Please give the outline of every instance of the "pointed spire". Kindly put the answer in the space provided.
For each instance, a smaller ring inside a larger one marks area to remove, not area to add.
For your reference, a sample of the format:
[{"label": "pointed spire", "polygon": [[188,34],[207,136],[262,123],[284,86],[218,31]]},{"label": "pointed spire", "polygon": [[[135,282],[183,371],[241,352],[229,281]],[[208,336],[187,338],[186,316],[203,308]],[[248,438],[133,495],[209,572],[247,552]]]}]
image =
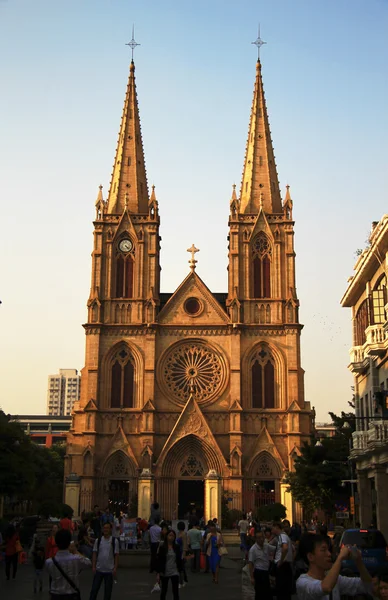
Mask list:
[{"label": "pointed spire", "polygon": [[152,203],[157,201],[156,198],[155,189],[155,185],[152,185],[152,190],[149,203],[151,204]]},{"label": "pointed spire", "polygon": [[135,80],[135,66],[132,59],[130,66],[130,70],[120,129],[108,199],[108,213],[122,214],[127,200],[127,209],[133,213],[148,213],[148,190],[140,121]]},{"label": "pointed spire", "polygon": [[290,187],[287,183],[286,188],[286,194],[284,200],[284,205],[287,201],[291,201],[290,188]]},{"label": "pointed spire", "polygon": [[240,197],[240,212],[245,213],[258,213],[260,208],[262,195],[264,211],[268,213],[278,213],[282,212],[282,206],[277,173],[269,125],[261,72],[261,64],[258,60],[256,67],[256,76],[253,99],[243,173]]},{"label": "pointed spire", "polygon": [[231,201],[237,200],[236,188],[236,184],[233,184],[232,189],[233,189],[232,194]]},{"label": "pointed spire", "polygon": [[104,202],[103,198],[103,194],[102,191],[103,187],[100,183],[99,188],[99,190],[95,204],[96,206],[100,204],[102,201],[102,203]]}]

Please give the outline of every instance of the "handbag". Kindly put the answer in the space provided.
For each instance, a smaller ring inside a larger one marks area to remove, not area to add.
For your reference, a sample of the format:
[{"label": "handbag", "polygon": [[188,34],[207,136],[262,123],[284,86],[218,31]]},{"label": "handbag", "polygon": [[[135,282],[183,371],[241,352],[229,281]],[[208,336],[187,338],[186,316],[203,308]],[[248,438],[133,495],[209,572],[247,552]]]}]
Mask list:
[{"label": "handbag", "polygon": [[70,578],[63,570],[55,558],[56,557],[52,557],[52,561],[53,563],[67,582],[75,591],[76,597],[77,600],[81,600],[81,594],[79,589],[76,585]]},{"label": "handbag", "polygon": [[17,539],[15,543],[15,549],[17,553],[23,552],[23,548],[19,539]]},{"label": "handbag", "polygon": [[223,545],[218,548],[218,552],[219,556],[227,555],[228,553],[228,552],[227,548]]}]

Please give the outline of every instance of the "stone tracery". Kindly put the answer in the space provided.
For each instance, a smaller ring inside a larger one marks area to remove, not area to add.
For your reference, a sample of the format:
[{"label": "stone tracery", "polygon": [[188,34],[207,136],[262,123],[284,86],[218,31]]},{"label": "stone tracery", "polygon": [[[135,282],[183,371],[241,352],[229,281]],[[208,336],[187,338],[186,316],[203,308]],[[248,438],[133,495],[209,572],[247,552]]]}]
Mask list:
[{"label": "stone tracery", "polygon": [[221,392],[224,386],[226,377],[226,371],[224,363],[220,354],[210,346],[201,341],[197,340],[192,342],[185,342],[178,344],[172,348],[163,361],[161,372],[162,383],[169,397],[173,396],[174,400],[184,404],[192,393],[197,402],[202,403],[208,402]]}]

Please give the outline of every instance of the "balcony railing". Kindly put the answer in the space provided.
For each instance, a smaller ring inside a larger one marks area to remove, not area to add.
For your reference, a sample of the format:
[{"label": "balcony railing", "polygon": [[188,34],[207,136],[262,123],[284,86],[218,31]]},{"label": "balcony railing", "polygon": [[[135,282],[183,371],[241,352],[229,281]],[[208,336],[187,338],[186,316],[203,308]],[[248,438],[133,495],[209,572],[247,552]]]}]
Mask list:
[{"label": "balcony railing", "polygon": [[366,451],[370,449],[374,449],[381,446],[386,446],[388,442],[388,421],[384,420],[376,420],[378,419],[370,421],[368,430],[364,431],[357,431],[352,434],[353,441],[352,450],[358,454],[362,451]]}]

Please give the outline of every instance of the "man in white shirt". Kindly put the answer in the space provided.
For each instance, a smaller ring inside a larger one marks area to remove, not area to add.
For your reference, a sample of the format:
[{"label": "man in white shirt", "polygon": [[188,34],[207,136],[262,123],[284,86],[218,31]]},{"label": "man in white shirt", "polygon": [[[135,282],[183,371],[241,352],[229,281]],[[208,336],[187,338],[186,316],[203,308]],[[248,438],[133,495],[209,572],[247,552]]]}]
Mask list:
[{"label": "man in white shirt", "polygon": [[277,600],[291,600],[293,581],[292,567],[293,553],[292,543],[288,535],[284,532],[282,523],[274,523],[272,529],[273,535],[277,536],[277,545],[274,560],[276,567],[276,592]]},{"label": "man in white shirt", "polygon": [[[308,574],[303,574],[297,579],[296,587],[299,600],[319,600],[326,598],[332,600],[340,600],[342,595],[353,596],[360,594],[372,594],[372,579],[363,563],[360,551],[355,547],[343,546],[334,564],[332,564],[331,554],[325,536],[318,534],[304,534],[300,540],[299,551],[301,556],[309,566]],[[346,577],[339,575],[342,561],[353,557],[361,577]]]},{"label": "man in white shirt", "polygon": [[277,548],[266,543],[263,531],[257,531],[255,537],[256,541],[249,551],[249,566],[252,585],[255,585],[255,600],[272,600],[272,594],[269,576],[269,568],[271,555]]},{"label": "man in white shirt", "polygon": [[150,540],[150,551],[151,555],[150,562],[150,567],[149,572],[151,573],[157,571],[157,552],[161,538],[161,528],[159,524],[159,517],[156,517],[154,525],[151,526],[149,530]]},{"label": "man in white shirt", "polygon": [[103,526],[103,536],[95,540],[93,551],[93,556],[92,561],[94,576],[90,596],[90,600],[96,600],[103,580],[104,582],[104,600],[110,600],[112,593],[114,579],[115,579],[118,566],[119,550],[119,543],[117,539],[112,536],[112,526],[111,522],[106,522]]},{"label": "man in white shirt", "polygon": [[[50,598],[53,600],[63,600],[63,598],[70,600],[79,598],[75,588],[79,588],[79,573],[84,569],[91,568],[92,564],[90,560],[77,552],[75,545],[72,541],[71,531],[64,529],[60,529],[55,536],[55,540],[58,550],[54,559],[52,558],[46,560],[46,568],[50,577]],[[69,583],[68,578],[74,585],[74,587]],[[63,574],[67,575],[66,579]]]}]

